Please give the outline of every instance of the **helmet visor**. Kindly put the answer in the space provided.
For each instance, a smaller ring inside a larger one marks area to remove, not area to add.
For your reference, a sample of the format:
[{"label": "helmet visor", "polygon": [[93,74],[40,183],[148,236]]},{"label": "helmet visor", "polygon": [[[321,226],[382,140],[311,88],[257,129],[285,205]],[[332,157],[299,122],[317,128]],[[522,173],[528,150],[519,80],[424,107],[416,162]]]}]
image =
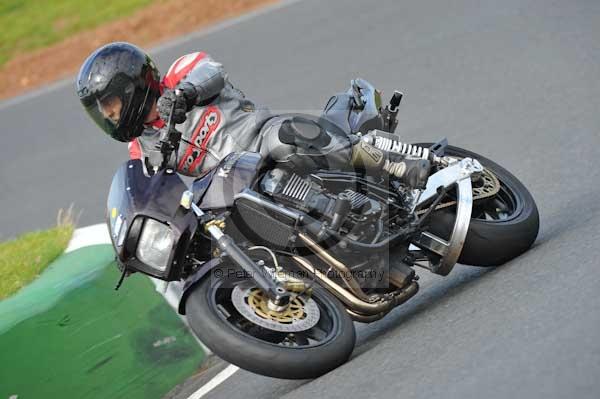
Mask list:
[{"label": "helmet visor", "polygon": [[120,97],[115,95],[111,95],[106,97],[102,99],[96,99],[97,106],[104,119],[116,127],[118,126],[121,118],[121,114],[123,107],[123,103]]},{"label": "helmet visor", "polygon": [[108,134],[112,137],[121,141],[120,137],[123,137],[123,130],[129,128],[131,116],[130,109],[135,88],[132,82],[123,86],[117,87],[109,84],[109,88],[99,95],[91,95],[82,102],[87,112],[97,125]]}]

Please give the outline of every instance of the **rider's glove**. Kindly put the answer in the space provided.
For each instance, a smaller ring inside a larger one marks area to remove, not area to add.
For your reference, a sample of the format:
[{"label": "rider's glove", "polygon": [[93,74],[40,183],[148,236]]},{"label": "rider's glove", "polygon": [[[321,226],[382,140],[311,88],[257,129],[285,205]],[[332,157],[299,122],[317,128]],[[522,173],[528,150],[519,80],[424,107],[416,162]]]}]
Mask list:
[{"label": "rider's glove", "polygon": [[[160,118],[167,123],[170,116],[176,124],[182,124],[186,119],[186,114],[195,103],[197,96],[197,92],[194,86],[189,83],[185,83],[178,86],[177,89],[181,91],[179,96],[175,95],[175,90],[171,89],[166,89],[158,100],[157,105]],[[175,102],[175,106],[172,117],[171,114],[171,108]]]}]

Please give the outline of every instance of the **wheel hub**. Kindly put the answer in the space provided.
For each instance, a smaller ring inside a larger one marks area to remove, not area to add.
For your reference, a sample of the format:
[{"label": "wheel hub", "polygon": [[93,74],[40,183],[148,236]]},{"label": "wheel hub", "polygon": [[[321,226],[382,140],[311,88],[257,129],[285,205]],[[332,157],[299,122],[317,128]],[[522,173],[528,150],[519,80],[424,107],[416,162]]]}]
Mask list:
[{"label": "wheel hub", "polygon": [[259,288],[249,285],[237,285],[232,292],[232,302],[237,311],[253,323],[271,330],[283,332],[297,332],[307,330],[316,325],[320,317],[320,312],[317,304],[313,299],[297,296],[290,300],[290,303],[281,311],[272,310],[269,306],[269,299],[265,293]]},{"label": "wheel hub", "polygon": [[492,196],[498,192],[500,188],[500,184],[497,177],[489,170],[484,168],[484,169],[480,176],[480,180],[472,188],[474,199],[479,199]]}]

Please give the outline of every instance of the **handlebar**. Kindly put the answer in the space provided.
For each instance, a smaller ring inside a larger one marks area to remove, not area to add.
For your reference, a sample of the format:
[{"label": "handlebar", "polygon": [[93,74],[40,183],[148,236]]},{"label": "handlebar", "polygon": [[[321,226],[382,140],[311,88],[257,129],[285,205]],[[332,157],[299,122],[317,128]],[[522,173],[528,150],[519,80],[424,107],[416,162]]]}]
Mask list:
[{"label": "handlebar", "polygon": [[182,90],[176,89],[175,92],[176,97],[172,104],[166,128],[163,128],[161,132],[159,142],[157,146],[162,156],[162,161],[159,169],[163,169],[167,168],[173,152],[178,150],[179,145],[182,135],[183,134],[175,129],[175,122],[173,119],[173,114],[178,100],[183,94]]},{"label": "handlebar", "polygon": [[180,89],[176,89],[175,92],[176,99],[175,100],[172,104],[169,116],[169,120],[167,122],[167,130],[163,130],[161,133],[160,141],[162,142],[166,140],[168,135],[168,132],[173,129],[174,129],[175,123],[172,118],[178,98],[182,95],[182,91]]}]

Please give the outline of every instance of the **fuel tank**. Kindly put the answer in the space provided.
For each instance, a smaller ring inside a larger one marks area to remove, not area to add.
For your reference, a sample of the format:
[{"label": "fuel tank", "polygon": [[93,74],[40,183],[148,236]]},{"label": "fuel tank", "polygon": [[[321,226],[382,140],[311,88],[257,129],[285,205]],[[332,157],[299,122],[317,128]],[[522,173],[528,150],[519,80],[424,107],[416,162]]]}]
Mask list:
[{"label": "fuel tank", "polygon": [[247,188],[251,188],[255,182],[258,175],[263,167],[264,163],[260,154],[252,152],[231,153],[223,159],[216,168],[213,169],[203,176],[195,180],[192,185],[192,191],[194,194],[194,200],[202,210],[206,210],[223,208],[227,208],[233,205],[235,195]]}]

